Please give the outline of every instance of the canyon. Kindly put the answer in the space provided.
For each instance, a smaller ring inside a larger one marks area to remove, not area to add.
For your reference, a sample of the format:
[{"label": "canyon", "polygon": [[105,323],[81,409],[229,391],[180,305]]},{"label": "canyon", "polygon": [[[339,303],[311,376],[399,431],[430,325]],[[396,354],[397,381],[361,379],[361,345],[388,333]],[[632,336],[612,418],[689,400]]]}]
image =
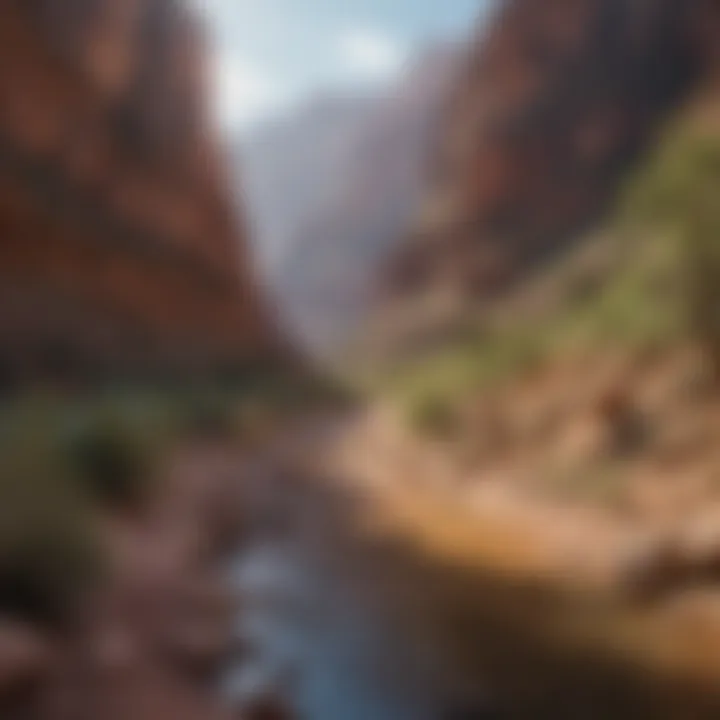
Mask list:
[{"label": "canyon", "polygon": [[[82,500],[75,509],[93,528],[107,571],[58,626],[33,616],[47,586],[13,588],[28,566],[0,542],[0,714],[13,720],[249,720],[293,717],[404,720],[487,718],[716,718],[720,707],[716,539],[677,552],[679,530],[717,526],[718,402],[689,347],[561,355],[481,388],[462,389],[448,435],[419,433],[382,390],[341,411],[306,399],[265,418],[256,395],[222,389],[219,409],[176,395],[161,400],[127,390],[92,401],[58,393],[61,443],[85,421],[102,424],[105,405],[129,406],[142,435],[163,446],[137,505]],[[269,180],[251,188],[271,242],[262,258],[312,342],[335,345],[368,303],[367,289],[390,257],[382,312],[407,304],[424,316],[423,296],[450,294],[456,315],[528,283],[607,214],[623,182],[673,112],[714,82],[720,26],[716,2],[663,0],[505,0],[467,49],[428,57],[395,96],[312,108],[286,146],[287,127],[271,128],[259,154],[274,157]],[[178,0],[4,0],[0,42],[0,382],[10,389],[32,379],[194,378],[271,361],[282,342],[250,252],[251,219],[233,202],[230,175],[206,105],[207,40],[197,18]],[[14,501],[44,521],[63,511],[52,492],[75,483],[56,464],[36,465],[49,404],[44,396],[25,407],[2,404],[0,486],[4,521],[15,519]],[[30,542],[30,559],[50,557],[51,584],[68,576],[56,527],[35,529],[6,523]],[[670,584],[669,602],[655,603],[627,592],[647,564]],[[108,459],[101,441],[97,495],[127,470],[125,448]],[[163,412],[192,421],[166,448]],[[37,472],[49,474],[48,495],[17,492]],[[652,551],[668,538],[672,563],[653,567]],[[10,450],[18,450],[34,473],[15,475]],[[30,436],[13,443],[24,410],[29,416]],[[422,207],[405,236],[401,232],[416,203]],[[648,546],[651,552],[634,566],[627,559]],[[423,203],[425,159],[432,186]],[[288,147],[303,150],[286,168]],[[308,183],[316,160],[324,176]],[[240,417],[249,410],[260,430]],[[284,198],[272,197],[282,179]]]}]

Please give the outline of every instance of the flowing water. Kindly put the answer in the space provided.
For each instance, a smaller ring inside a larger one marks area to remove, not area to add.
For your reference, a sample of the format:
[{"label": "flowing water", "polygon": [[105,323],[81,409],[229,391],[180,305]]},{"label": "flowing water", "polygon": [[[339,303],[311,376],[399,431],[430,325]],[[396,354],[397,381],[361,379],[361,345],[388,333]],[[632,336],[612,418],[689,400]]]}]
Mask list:
[{"label": "flowing water", "polygon": [[392,602],[389,586],[406,587],[392,578],[393,562],[385,562],[391,547],[366,541],[355,525],[363,503],[340,483],[329,486],[293,482],[273,472],[261,474],[247,504],[254,525],[233,569],[233,579],[240,594],[242,611],[238,620],[238,634],[247,652],[229,680],[231,692],[242,700],[261,695],[285,697],[303,720],[440,720],[448,703],[434,654],[397,610],[408,602]]},{"label": "flowing water", "polygon": [[[404,658],[386,618],[369,604],[364,606],[361,598],[355,597],[318,562],[297,546],[279,543],[259,545],[249,549],[237,566],[237,579],[245,599],[239,634],[250,643],[252,660],[239,672],[237,689],[242,695],[265,690],[289,696],[292,705],[298,708],[301,717],[311,720],[428,720],[439,717],[430,688],[409,676],[422,674],[421,658]],[[401,672],[396,663],[404,664]]]}]

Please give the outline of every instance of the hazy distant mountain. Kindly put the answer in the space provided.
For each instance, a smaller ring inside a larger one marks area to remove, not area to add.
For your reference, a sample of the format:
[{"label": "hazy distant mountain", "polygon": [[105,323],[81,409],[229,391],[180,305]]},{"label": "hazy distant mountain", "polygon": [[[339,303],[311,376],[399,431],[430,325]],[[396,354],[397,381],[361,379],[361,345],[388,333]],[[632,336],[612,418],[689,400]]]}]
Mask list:
[{"label": "hazy distant mountain", "polygon": [[296,227],[311,213],[328,201],[335,190],[338,177],[346,168],[356,137],[378,102],[378,96],[328,96],[315,97],[292,115],[260,127],[236,148],[237,164],[242,168],[243,186],[258,241],[257,248],[266,270],[271,273],[292,241]]},{"label": "hazy distant mountain", "polygon": [[292,329],[317,353],[331,352],[342,346],[352,335],[362,317],[376,274],[394,248],[425,189],[427,159],[445,96],[462,51],[457,43],[434,46],[416,58],[395,86],[356,96],[329,96],[314,99],[293,116],[259,130],[242,144],[237,156],[243,170],[244,188],[255,230],[259,256],[267,278]]}]

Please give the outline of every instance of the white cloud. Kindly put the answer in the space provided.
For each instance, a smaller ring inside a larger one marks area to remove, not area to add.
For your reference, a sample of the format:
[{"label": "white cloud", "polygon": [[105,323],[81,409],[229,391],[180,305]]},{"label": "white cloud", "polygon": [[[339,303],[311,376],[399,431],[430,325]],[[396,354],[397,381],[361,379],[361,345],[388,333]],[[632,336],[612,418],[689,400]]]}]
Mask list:
[{"label": "white cloud", "polygon": [[240,128],[265,117],[282,105],[286,98],[281,83],[259,65],[241,57],[220,54],[217,59],[215,71],[213,75],[215,84],[214,94],[218,118],[225,128]]},{"label": "white cloud", "polygon": [[340,35],[337,44],[337,50],[341,63],[346,71],[368,78],[383,78],[396,72],[400,69],[407,57],[407,49],[392,38],[378,30],[370,28],[354,28],[346,31]]}]

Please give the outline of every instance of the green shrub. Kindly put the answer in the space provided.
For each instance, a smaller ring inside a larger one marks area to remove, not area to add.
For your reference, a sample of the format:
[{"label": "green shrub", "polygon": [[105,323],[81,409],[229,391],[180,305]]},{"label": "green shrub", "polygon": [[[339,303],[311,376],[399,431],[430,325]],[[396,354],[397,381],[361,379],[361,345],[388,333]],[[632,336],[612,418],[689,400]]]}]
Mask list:
[{"label": "green shrub", "polygon": [[47,431],[54,424],[40,412],[35,423],[30,422],[27,415],[12,429],[5,428],[0,435],[0,451],[2,458],[0,465],[0,612],[22,617],[35,621],[55,624],[68,618],[77,607],[84,594],[98,578],[103,566],[102,555],[93,527],[91,512],[81,493],[73,482],[58,450],[55,436]]},{"label": "green shrub", "polygon": [[130,421],[119,416],[101,414],[87,418],[65,435],[62,443],[65,460],[82,493],[93,502],[109,509],[124,510],[136,509],[141,506],[149,493],[153,472],[154,456],[158,449],[155,444],[156,438],[141,432],[142,428],[134,427]]},{"label": "green shrub", "polygon": [[671,239],[675,250],[675,266],[679,297],[685,329],[703,350],[720,381],[720,201],[720,137],[691,128],[676,128],[660,146],[655,156],[631,184],[625,202],[625,214],[629,221]]},{"label": "green shrub", "polygon": [[431,395],[418,397],[410,403],[408,412],[410,426],[420,434],[437,438],[450,438],[458,428],[458,417],[451,398]]}]

